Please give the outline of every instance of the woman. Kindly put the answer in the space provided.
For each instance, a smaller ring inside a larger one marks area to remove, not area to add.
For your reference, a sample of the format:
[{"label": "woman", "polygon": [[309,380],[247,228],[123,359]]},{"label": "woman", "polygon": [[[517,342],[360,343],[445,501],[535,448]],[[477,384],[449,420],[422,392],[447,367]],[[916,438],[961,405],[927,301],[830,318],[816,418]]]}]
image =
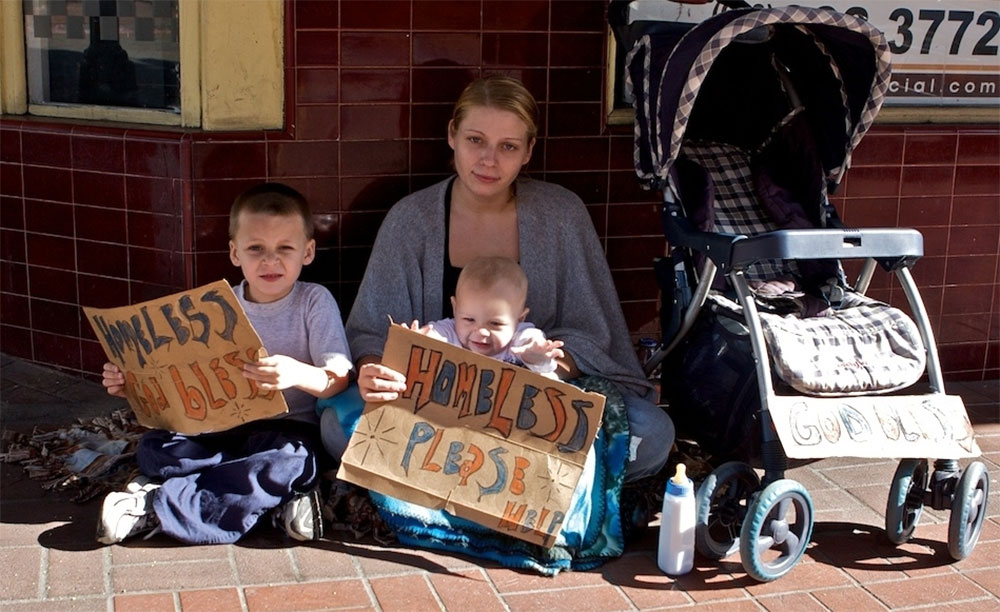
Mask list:
[{"label": "woman", "polygon": [[564,341],[564,356],[558,363],[557,375],[568,380],[587,373],[607,378],[619,388],[624,396],[632,439],[625,477],[632,480],[656,473],[665,462],[675,437],[671,420],[651,401],[654,391],[643,374],[632,346],[604,254],[583,202],[564,187],[519,177],[520,170],[529,162],[536,140],[537,104],[518,80],[496,76],[475,80],[460,94],[446,134],[454,155],[455,176],[404,198],[390,210],[380,229],[360,290],[346,325],[351,352],[358,357],[358,385],[364,401],[391,401],[406,388],[404,375],[379,363],[391,316],[394,321],[430,321],[452,316],[450,303],[461,267],[478,256],[503,256],[519,262],[528,278],[528,304],[532,323],[550,338]]}]

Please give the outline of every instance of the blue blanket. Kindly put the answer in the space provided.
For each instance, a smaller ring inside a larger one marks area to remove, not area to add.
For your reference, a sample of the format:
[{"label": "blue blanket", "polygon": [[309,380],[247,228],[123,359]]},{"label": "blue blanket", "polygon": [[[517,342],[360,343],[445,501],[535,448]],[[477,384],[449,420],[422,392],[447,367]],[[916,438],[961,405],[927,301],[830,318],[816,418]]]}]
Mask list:
[{"label": "blue blanket", "polygon": [[[587,376],[571,382],[583,389],[600,393],[607,398],[601,428],[590,451],[560,533],[553,547],[548,549],[500,533],[440,510],[433,510],[372,491],[370,495],[382,518],[404,544],[471,555],[492,560],[506,567],[530,569],[546,575],[554,575],[565,569],[583,570],[592,568],[623,553],[625,544],[619,503],[624,476],[629,434],[623,399],[611,383],[599,377]],[[334,409],[348,437],[353,431],[364,408],[355,386],[344,393],[320,402],[319,410]]]}]

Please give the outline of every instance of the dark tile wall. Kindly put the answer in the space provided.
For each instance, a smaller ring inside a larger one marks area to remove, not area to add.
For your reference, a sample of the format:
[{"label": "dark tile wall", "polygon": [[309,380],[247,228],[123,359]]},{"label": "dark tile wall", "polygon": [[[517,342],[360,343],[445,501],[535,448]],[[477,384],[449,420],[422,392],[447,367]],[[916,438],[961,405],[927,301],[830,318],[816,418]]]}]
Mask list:
[{"label": "dark tile wall", "polygon": [[[634,335],[657,335],[657,292],[649,263],[664,247],[652,194],[640,189],[633,173],[631,128],[603,125],[605,2],[598,0],[438,0],[288,1],[286,27],[286,129],[272,132],[210,134],[172,130],[140,130],[5,117],[0,122],[0,350],[73,371],[96,372],[104,358],[78,306],[113,306],[152,298],[224,277],[238,280],[227,258],[227,208],[235,195],[258,180],[281,180],[304,192],[314,205],[320,254],[305,277],[328,285],[347,312],[364,271],[369,249],[385,211],[401,196],[447,176],[449,153],[444,136],[451,103],[470,78],[499,71],[522,79],[542,104],[541,136],[529,169],[533,176],[565,185],[584,198],[606,249],[626,315]],[[878,124],[860,145],[845,182],[833,199],[850,225],[916,226],[925,236],[925,255],[914,271],[939,340],[943,367],[949,379],[997,378],[1000,374],[1000,134],[997,126],[897,126]],[[902,306],[902,293],[880,274],[871,293]]]}]

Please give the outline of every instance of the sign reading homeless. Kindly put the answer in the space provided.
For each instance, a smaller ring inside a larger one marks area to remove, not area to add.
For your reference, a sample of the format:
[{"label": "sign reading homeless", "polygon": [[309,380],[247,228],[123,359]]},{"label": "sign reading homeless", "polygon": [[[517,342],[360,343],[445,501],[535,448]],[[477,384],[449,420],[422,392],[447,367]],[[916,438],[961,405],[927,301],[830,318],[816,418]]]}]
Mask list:
[{"label": "sign reading homeless", "polygon": [[442,509],[490,528],[550,548],[558,535],[602,418],[605,397],[426,336],[397,325],[391,325],[382,363],[406,375],[407,388],[396,401],[367,404],[342,458],[338,478],[429,508]]},{"label": "sign reading homeless", "polygon": [[242,366],[264,354],[261,341],[227,281],[218,282],[135,305],[106,309],[84,307],[84,311],[111,362],[125,373],[125,394],[140,424],[150,427],[191,434],[225,430],[247,422],[288,412],[281,392],[263,390],[242,375]]}]

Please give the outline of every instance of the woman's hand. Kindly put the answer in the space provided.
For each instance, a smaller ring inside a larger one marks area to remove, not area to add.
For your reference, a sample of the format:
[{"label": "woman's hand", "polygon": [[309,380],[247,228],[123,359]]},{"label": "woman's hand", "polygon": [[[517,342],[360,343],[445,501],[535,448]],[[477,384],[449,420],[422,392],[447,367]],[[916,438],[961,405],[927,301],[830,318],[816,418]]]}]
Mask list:
[{"label": "woman's hand", "polygon": [[114,364],[108,362],[103,365],[103,374],[102,384],[106,389],[109,395],[124,398],[126,397],[124,390],[125,380],[124,373]]},{"label": "woman's hand", "polygon": [[391,401],[397,399],[406,388],[406,380],[404,375],[379,363],[371,362],[360,365],[358,377],[358,384],[361,396],[366,401]]}]

